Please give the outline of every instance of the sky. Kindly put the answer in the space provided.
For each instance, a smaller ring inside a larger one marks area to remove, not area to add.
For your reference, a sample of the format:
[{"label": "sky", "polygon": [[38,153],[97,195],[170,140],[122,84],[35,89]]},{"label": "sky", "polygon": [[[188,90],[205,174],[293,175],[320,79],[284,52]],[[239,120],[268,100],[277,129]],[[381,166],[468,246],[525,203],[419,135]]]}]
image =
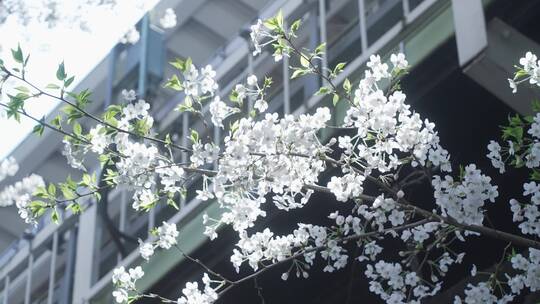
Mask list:
[{"label": "sky", "polygon": [[[129,29],[142,17],[145,12],[156,4],[159,0],[118,0],[117,10],[111,10],[90,7],[87,11],[73,10],[78,14],[83,14],[88,22],[88,31],[82,30],[80,26],[67,23],[60,23],[52,29],[37,21],[24,26],[15,18],[9,17],[4,24],[0,25],[0,56],[8,67],[14,67],[10,49],[15,48],[19,42],[25,54],[31,53],[26,76],[28,80],[44,87],[48,84],[56,81],[55,75],[59,63],[64,61],[67,74],[76,76],[72,88],[105,57],[110,50]],[[0,160],[7,156],[31,131],[35,123],[22,117],[20,124],[12,119],[8,120],[0,114]],[[25,108],[32,115],[40,118],[51,111],[57,105],[57,101],[47,98],[40,98],[27,101]],[[66,10],[64,14],[70,14],[69,5],[76,1],[70,0],[63,0],[61,7]],[[10,83],[6,83],[3,94],[0,99],[4,103],[9,102],[5,95],[9,90]]]}]

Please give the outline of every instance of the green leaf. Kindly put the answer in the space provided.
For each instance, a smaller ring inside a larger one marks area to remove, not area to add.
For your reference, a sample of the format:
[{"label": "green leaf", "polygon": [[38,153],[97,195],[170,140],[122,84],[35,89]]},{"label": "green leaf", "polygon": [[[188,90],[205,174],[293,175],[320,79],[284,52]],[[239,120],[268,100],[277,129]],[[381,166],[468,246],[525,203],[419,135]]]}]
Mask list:
[{"label": "green leaf", "polygon": [[278,29],[278,25],[276,20],[275,17],[274,18],[270,18],[264,21],[263,23],[266,28],[272,31]]},{"label": "green leaf", "polygon": [[536,181],[540,181],[540,171],[537,169],[533,169],[533,170],[530,175],[530,179]]},{"label": "green leaf", "polygon": [[13,58],[17,63],[21,63],[22,64],[24,59],[22,50],[20,46],[20,44],[18,44],[18,46],[16,50],[14,49],[11,50]]},{"label": "green leaf", "polygon": [[192,65],[192,59],[189,57],[188,57],[185,62],[184,66],[184,70],[183,71],[185,72],[190,70]]},{"label": "green leaf", "polygon": [[23,66],[26,66],[28,63],[30,56],[30,55],[29,53],[26,57],[26,59],[24,61]]},{"label": "green leaf", "polygon": [[302,69],[298,69],[294,71],[291,77],[291,79],[294,79],[304,75],[307,74],[307,71]]},{"label": "green leaf", "polygon": [[238,120],[234,121],[232,124],[231,123],[229,128],[231,132],[233,135],[235,132],[239,127],[239,121]]},{"label": "green leaf", "polygon": [[71,189],[69,185],[65,183],[63,183],[59,185],[60,187],[60,189],[64,198],[68,200],[72,200],[76,198],[77,197],[75,191],[72,189]]},{"label": "green leaf", "polygon": [[7,94],[10,99],[10,100],[7,105],[8,107],[6,113],[7,111],[7,116],[8,118],[12,117],[19,122],[20,122],[20,112],[24,112],[24,104],[25,100],[29,98],[30,96],[25,93],[21,92],[14,96],[12,95]]},{"label": "green leaf", "polygon": [[238,92],[235,90],[233,90],[229,96],[229,100],[232,102],[238,102]]},{"label": "green leaf", "polygon": [[523,159],[518,155],[515,155],[515,159],[511,162],[511,166],[512,165],[516,168],[522,168],[524,165]]},{"label": "green leaf", "polygon": [[308,68],[309,68],[310,64],[310,62],[307,56],[308,55],[302,54],[300,56],[300,62],[303,67]]},{"label": "green leaf", "polygon": [[347,77],[344,81],[343,86],[344,90],[348,93],[352,92],[351,91],[351,84],[349,79]]},{"label": "green leaf", "polygon": [[38,217],[44,214],[46,210],[46,205],[44,202],[40,201],[32,201],[29,206],[31,211],[34,216]]},{"label": "green leaf", "polygon": [[168,80],[164,86],[165,88],[169,88],[178,91],[182,91],[183,89],[182,83],[181,82],[177,76],[178,75],[172,75],[170,79]]},{"label": "green leaf", "polygon": [[58,80],[63,81],[65,80],[67,76],[65,72],[65,68],[64,63],[63,61],[58,67],[56,74],[56,76]]},{"label": "green leaf", "polygon": [[534,101],[533,99],[532,106],[532,110],[535,112],[540,112],[540,101],[539,99],[535,99]]},{"label": "green leaf", "polygon": [[68,204],[66,208],[66,209],[71,210],[73,214],[80,214],[82,211],[82,209],[79,203],[75,202],[71,202],[73,203]]},{"label": "green leaf", "polygon": [[179,210],[179,206],[177,204],[174,200],[175,199],[168,199],[167,201],[167,205],[168,205],[176,209],[177,210]]},{"label": "green leaf", "polygon": [[326,42],[324,42],[322,43],[316,47],[315,52],[318,55],[323,54],[326,48]]},{"label": "green leaf", "polygon": [[78,107],[83,108],[89,103],[91,102],[89,99],[90,95],[91,97],[91,93],[88,89],[84,89],[86,90],[82,90],[80,93],[70,92],[66,92],[69,96],[73,98],[77,101],[76,103]]},{"label": "green leaf", "polygon": [[264,87],[270,87],[272,85],[273,81],[271,77],[265,77],[264,82]]},{"label": "green leaf", "polygon": [[48,193],[50,197],[55,197],[56,195],[56,186],[52,183],[50,183],[48,187]]},{"label": "green leaf", "polygon": [[60,86],[50,83],[52,84],[49,84],[44,88],[49,89],[59,89],[60,87]]},{"label": "green leaf", "polygon": [[520,117],[519,114],[515,114],[517,115],[511,116],[508,118],[510,126],[522,126],[523,124],[523,122]]},{"label": "green leaf", "polygon": [[69,87],[71,85],[75,78],[75,76],[71,76],[71,77],[64,81],[64,85],[65,87]]},{"label": "green leaf", "polygon": [[56,117],[51,120],[51,125],[52,125],[57,128],[60,128],[61,127],[62,117],[59,115],[56,116]]},{"label": "green leaf", "polygon": [[116,115],[122,111],[122,110],[121,106],[117,105],[111,105],[107,107],[107,109],[103,115],[103,119],[106,121],[112,118],[115,118]]},{"label": "green leaf", "polygon": [[525,70],[521,69],[518,69],[515,74],[514,80],[515,79],[519,79],[519,78],[527,76],[528,74]]},{"label": "green leaf", "polygon": [[346,64],[345,62],[343,62],[336,64],[336,65],[333,71],[334,74],[337,74],[343,70]]},{"label": "green leaf", "polygon": [[59,214],[56,208],[54,208],[51,215],[51,218],[54,223],[57,224],[59,223]]},{"label": "green leaf", "polygon": [[98,158],[101,166],[102,168],[108,163],[110,159],[109,154],[100,154]]},{"label": "green leaf", "polygon": [[27,87],[23,86],[17,86],[19,87],[15,87],[15,90],[25,93],[29,93],[30,91]]},{"label": "green leaf", "polygon": [[84,173],[82,179],[81,183],[80,181],[81,186],[83,186],[90,187],[92,184],[92,179],[90,175],[86,173]]},{"label": "green leaf", "polygon": [[191,107],[189,107],[184,104],[179,104],[175,109],[176,111],[183,112],[191,112],[195,110]]},{"label": "green leaf", "polygon": [[171,137],[169,133],[168,132],[165,136],[165,144],[166,146],[170,146],[172,143]]},{"label": "green leaf", "polygon": [[73,127],[73,133],[78,136],[81,136],[82,132],[82,128],[80,124],[78,122],[74,122]]},{"label": "green leaf", "polygon": [[77,183],[72,179],[70,175],[68,175],[66,179],[66,182],[65,183],[70,189],[75,190],[77,187]]},{"label": "green leaf", "polygon": [[280,9],[277,14],[275,18],[279,29],[283,29],[284,20],[283,11]]},{"label": "green leaf", "polygon": [[190,137],[192,142],[195,143],[197,143],[199,140],[199,135],[197,131],[192,129],[191,130],[191,137]]},{"label": "green leaf", "polygon": [[[117,127],[118,125],[118,120],[114,117],[106,117],[104,120],[106,124],[110,125],[114,127]],[[146,119],[145,120],[146,122]]]},{"label": "green leaf", "polygon": [[41,124],[39,124],[35,126],[34,127],[32,131],[32,133],[34,133],[40,136],[43,134],[44,130],[44,126]]},{"label": "green leaf", "polygon": [[182,59],[178,58],[177,58],[173,61],[169,62],[171,65],[180,71],[184,71],[185,63]]},{"label": "green leaf", "polygon": [[42,186],[39,187],[38,186],[34,192],[33,191],[33,196],[41,198],[47,198],[48,196],[47,190]]},{"label": "green leaf", "polygon": [[299,28],[301,24],[301,19],[298,19],[292,23],[290,28],[293,33],[297,31]]},{"label": "green leaf", "polygon": [[187,106],[185,107],[192,108],[193,104],[192,103],[192,97],[190,96],[186,96],[185,100],[184,98],[184,104]]},{"label": "green leaf", "polygon": [[333,95],[333,99],[332,100],[334,106],[336,106],[339,101],[339,95],[334,93]]},{"label": "green leaf", "polygon": [[181,187],[180,192],[180,196],[185,199],[187,196],[187,189],[185,187]]},{"label": "green leaf", "polygon": [[331,91],[331,89],[327,87],[323,87],[325,86],[321,87],[315,94],[316,95],[326,95],[330,93]]}]

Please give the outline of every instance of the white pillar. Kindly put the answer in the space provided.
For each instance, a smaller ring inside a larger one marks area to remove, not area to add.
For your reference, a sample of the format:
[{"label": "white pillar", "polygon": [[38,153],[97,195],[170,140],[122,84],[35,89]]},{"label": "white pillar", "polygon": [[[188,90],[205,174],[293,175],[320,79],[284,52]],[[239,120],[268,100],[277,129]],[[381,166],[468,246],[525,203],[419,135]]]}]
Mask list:
[{"label": "white pillar", "polygon": [[82,304],[86,300],[85,298],[92,286],[94,273],[100,264],[94,258],[96,243],[96,224],[98,223],[97,212],[97,205],[94,203],[87,208],[80,216],[79,221],[77,244],[77,255],[75,265],[75,273],[73,285],[73,304]]}]

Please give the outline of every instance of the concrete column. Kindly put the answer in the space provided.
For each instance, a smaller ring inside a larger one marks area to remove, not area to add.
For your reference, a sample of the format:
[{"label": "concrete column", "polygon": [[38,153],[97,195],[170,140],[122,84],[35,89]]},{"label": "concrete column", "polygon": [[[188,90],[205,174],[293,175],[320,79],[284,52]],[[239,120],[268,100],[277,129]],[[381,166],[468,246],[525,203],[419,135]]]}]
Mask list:
[{"label": "concrete column", "polygon": [[98,222],[97,213],[97,205],[94,203],[87,208],[80,216],[77,236],[76,251],[77,252],[74,271],[75,273],[73,285],[73,304],[80,304],[84,303],[85,297],[92,285],[94,276],[94,272],[98,270],[99,262],[94,259],[95,255],[95,249],[97,245],[96,226]]}]

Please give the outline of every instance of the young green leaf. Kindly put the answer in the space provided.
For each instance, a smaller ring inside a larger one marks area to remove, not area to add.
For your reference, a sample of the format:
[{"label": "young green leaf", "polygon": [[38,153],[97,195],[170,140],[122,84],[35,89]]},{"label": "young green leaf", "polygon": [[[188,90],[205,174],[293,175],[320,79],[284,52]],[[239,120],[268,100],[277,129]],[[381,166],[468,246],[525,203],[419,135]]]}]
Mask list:
[{"label": "young green leaf", "polygon": [[352,92],[351,91],[351,84],[349,79],[347,77],[344,81],[343,86],[344,90],[348,93]]},{"label": "young green leaf", "polygon": [[309,68],[310,64],[310,62],[307,56],[308,55],[302,54],[300,56],[300,62],[303,67],[308,68]]},{"label": "young green leaf", "polygon": [[56,74],[56,76],[58,80],[63,81],[65,80],[67,76],[65,72],[65,68],[64,63],[63,61],[58,67]]},{"label": "young green leaf", "polygon": [[339,95],[334,93],[333,95],[333,99],[332,101],[334,106],[336,106],[339,101]]},{"label": "young green leaf", "polygon": [[11,50],[13,58],[17,63],[21,63],[22,64],[24,59],[22,50],[20,46],[20,44],[18,44],[18,46],[16,50],[14,49]]}]

